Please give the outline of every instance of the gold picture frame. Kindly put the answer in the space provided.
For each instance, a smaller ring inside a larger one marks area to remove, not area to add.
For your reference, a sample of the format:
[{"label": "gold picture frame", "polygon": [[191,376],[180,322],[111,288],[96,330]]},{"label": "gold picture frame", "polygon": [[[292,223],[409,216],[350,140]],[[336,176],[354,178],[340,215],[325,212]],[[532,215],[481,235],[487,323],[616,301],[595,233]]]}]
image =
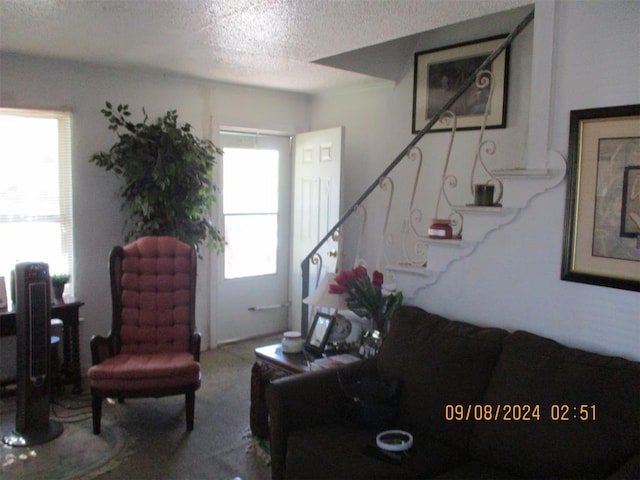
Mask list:
[{"label": "gold picture frame", "polygon": [[570,111],[568,180],[561,279],[636,291],[640,291],[640,105],[621,106]]},{"label": "gold picture frame", "polygon": [[[416,53],[414,61],[413,110],[412,133],[419,133],[447,101],[451,98],[464,82],[504,40],[506,35],[499,36]],[[506,128],[509,61],[509,47],[491,63],[490,69],[494,77],[495,88],[489,107],[486,128]],[[486,101],[482,104],[473,93],[473,89],[469,89],[450,107],[457,117],[457,130],[481,129]],[[430,132],[451,130],[451,126],[435,123]]]}]

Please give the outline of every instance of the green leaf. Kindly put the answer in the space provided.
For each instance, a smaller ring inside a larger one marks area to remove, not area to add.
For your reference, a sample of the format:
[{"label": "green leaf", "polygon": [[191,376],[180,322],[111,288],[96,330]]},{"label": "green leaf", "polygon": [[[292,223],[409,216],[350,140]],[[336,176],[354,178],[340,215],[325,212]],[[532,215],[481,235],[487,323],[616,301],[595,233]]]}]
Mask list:
[{"label": "green leaf", "polygon": [[124,237],[129,239],[146,234],[165,234],[174,235],[186,242],[196,244],[205,243],[212,251],[221,252],[225,244],[223,236],[211,223],[209,207],[215,203],[217,187],[212,181],[212,172],[218,156],[222,156],[222,150],[206,139],[200,139],[190,133],[191,124],[178,125],[177,110],[170,110],[150,124],[145,109],[143,122],[134,123],[125,119],[131,116],[127,105],[119,105],[114,112],[111,102],[106,102],[107,109],[101,110],[109,122],[108,129],[115,132],[118,141],[107,151],[94,154],[89,161],[122,178],[123,182],[120,192],[122,210],[128,213],[123,226]]}]

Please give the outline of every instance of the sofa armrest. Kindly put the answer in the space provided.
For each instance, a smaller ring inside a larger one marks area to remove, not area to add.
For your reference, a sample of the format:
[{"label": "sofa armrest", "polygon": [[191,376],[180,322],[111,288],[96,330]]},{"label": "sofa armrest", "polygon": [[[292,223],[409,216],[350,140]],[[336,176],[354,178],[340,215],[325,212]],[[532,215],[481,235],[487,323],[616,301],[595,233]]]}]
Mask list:
[{"label": "sofa armrest", "polygon": [[352,375],[359,371],[375,371],[375,363],[371,361],[362,361],[339,367],[302,374],[284,377],[274,380],[267,388],[266,394],[270,423],[270,444],[272,475],[273,479],[284,479],[287,439],[291,432],[315,426],[341,422],[347,398],[340,385],[338,374],[345,375]]},{"label": "sofa armrest", "polygon": [[608,480],[627,480],[636,479],[640,478],[640,453],[633,456],[624,464],[617,470],[613,474],[608,477]]}]

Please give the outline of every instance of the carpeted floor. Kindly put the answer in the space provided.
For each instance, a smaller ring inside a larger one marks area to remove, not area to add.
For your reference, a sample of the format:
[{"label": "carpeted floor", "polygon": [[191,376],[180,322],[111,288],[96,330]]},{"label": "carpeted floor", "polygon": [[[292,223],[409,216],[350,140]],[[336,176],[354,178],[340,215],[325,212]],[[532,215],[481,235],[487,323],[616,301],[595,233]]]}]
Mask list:
[{"label": "carpeted floor", "polygon": [[[89,395],[63,397],[53,406],[51,418],[60,420],[66,428],[62,436],[48,443],[30,448],[12,448],[5,446],[0,450],[0,478],[41,479],[66,479],[77,478],[97,480],[190,479],[231,480],[238,477],[244,480],[260,480],[270,478],[270,468],[264,450],[249,434],[250,379],[255,347],[279,341],[280,335],[221,346],[215,350],[202,352],[201,361],[203,376],[202,385],[196,394],[195,428],[192,432],[185,432],[184,396],[155,399],[129,399],[125,403],[105,402],[103,406],[103,420],[102,435],[94,436],[91,432],[90,406]],[[4,433],[15,424],[15,401],[4,399],[0,413],[0,433]]]},{"label": "carpeted floor", "polygon": [[[97,436],[91,434],[91,421],[89,417],[88,397],[67,401],[72,405],[68,408],[56,406],[49,419],[60,422],[65,427],[61,435],[52,441],[28,447],[13,448],[2,443],[0,447],[0,478],[18,478],[22,480],[53,479],[94,478],[102,472],[113,468],[131,452],[132,440],[124,437],[122,429],[106,418],[105,435]],[[3,435],[7,435],[14,431],[15,423],[15,401],[10,403],[4,399],[1,411],[0,426]]]}]

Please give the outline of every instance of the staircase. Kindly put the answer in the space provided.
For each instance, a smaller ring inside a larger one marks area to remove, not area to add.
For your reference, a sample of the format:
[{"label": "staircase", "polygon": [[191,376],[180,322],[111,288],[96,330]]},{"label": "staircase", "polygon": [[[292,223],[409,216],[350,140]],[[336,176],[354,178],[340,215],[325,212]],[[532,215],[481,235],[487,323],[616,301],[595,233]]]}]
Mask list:
[{"label": "staircase", "polygon": [[[456,160],[451,152],[456,139],[456,117],[450,110],[457,100],[473,85],[477,86],[493,76],[488,69],[491,63],[509,47],[513,41],[535,17],[532,10],[463,84],[457,91],[351,206],[302,261],[302,298],[306,297],[319,281],[319,269],[314,266],[323,264],[318,252],[327,240],[341,236],[345,227],[358,233],[354,263],[384,271],[386,287],[399,289],[409,298],[438,280],[453,263],[471,255],[482,242],[489,241],[489,233],[512,223],[534,197],[556,186],[563,180],[566,166],[561,155],[553,154],[549,157],[546,169],[492,169],[486,165],[497,147],[492,140],[485,138],[486,117],[478,133],[476,156],[471,168],[467,168],[469,190],[461,188],[460,175],[449,168]],[[422,166],[423,154],[417,143],[439,123],[452,122],[449,148],[441,175],[425,176]],[[500,206],[482,207],[473,205],[472,186],[475,182],[494,185],[501,197]],[[450,220],[454,231],[451,239],[429,238],[428,227],[434,217]],[[428,196],[429,185],[435,185],[438,190],[437,197],[426,202],[429,210],[436,213],[433,217],[427,215],[427,209],[418,208],[416,198]],[[368,212],[372,203],[379,213],[382,207],[385,214],[381,224],[368,224]],[[396,191],[391,171],[406,180],[401,185],[413,185],[413,190]],[[301,330],[305,333],[308,329],[308,305],[302,304]],[[375,258],[364,259],[361,254],[365,242],[368,252],[376,251]],[[493,82],[483,87],[493,89]],[[377,245],[368,245],[376,238]]]}]

